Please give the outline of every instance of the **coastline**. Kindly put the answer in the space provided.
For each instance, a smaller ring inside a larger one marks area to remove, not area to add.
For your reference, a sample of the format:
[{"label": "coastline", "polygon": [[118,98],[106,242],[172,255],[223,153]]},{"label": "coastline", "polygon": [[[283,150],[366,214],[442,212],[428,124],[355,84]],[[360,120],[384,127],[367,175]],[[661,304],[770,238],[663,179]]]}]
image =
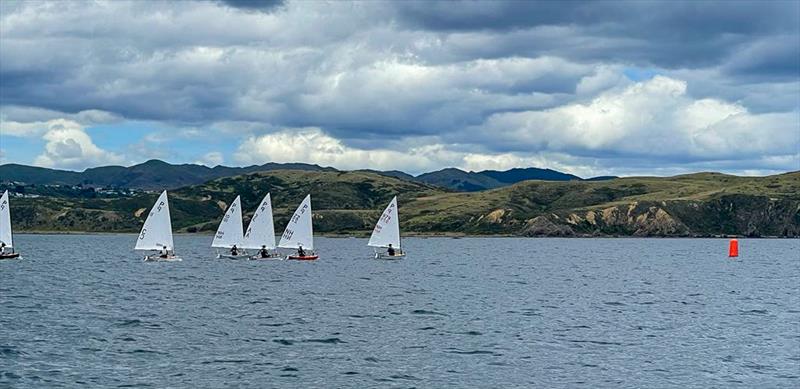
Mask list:
[{"label": "coastline", "polygon": [[[473,234],[454,232],[444,232],[440,233],[428,232],[402,233],[402,238],[449,238],[453,239],[470,238],[525,238],[532,239],[549,238],[572,239],[592,239],[596,238],[609,239],[800,239],[800,236],[756,236],[734,235],[710,235],[662,236],[606,235],[601,234],[593,235],[549,236],[544,235],[538,236],[528,236],[509,234]],[[138,235],[138,232],[124,232],[68,231],[58,230],[54,231],[38,230],[15,231],[15,235]],[[328,238],[369,238],[370,232],[361,233],[315,233],[314,236]],[[202,236],[213,237],[213,232],[192,233],[184,232],[174,232],[174,235],[185,236]]]}]

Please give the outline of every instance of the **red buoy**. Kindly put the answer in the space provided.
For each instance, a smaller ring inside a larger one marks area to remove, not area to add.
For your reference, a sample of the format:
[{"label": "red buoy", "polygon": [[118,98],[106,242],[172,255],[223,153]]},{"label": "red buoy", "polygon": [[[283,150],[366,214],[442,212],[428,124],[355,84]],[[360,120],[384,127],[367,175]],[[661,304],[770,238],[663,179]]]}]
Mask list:
[{"label": "red buoy", "polygon": [[731,239],[729,243],[729,257],[738,257],[738,240],[736,239]]}]

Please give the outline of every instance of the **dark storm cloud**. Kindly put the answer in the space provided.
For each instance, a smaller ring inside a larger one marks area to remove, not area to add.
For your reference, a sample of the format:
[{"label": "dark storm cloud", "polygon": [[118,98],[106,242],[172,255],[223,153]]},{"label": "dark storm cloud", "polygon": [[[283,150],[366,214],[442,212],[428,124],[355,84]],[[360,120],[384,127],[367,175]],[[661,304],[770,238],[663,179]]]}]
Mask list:
[{"label": "dark storm cloud", "polygon": [[218,0],[222,3],[231,7],[243,9],[247,10],[268,11],[272,11],[284,5],[285,1],[283,0]]},{"label": "dark storm cloud", "polygon": [[794,1],[637,1],[575,1],[561,2],[548,0],[532,1],[498,1],[492,2],[470,1],[403,1],[390,3],[398,11],[399,19],[409,26],[423,29],[449,31],[506,30],[545,26],[581,26],[592,32],[621,35],[653,37],[700,38],[724,33],[741,34],[769,34],[797,27],[799,5]]},{"label": "dark storm cloud", "polygon": [[[800,25],[800,1],[733,2],[727,1],[675,1],[669,2],[635,1],[618,2],[602,1],[519,1],[497,2],[455,1],[404,1],[390,3],[397,10],[399,21],[408,28],[455,33],[481,33],[488,38],[475,47],[461,46],[462,52],[454,51],[451,55],[465,57],[473,55],[500,57],[511,55],[555,55],[578,60],[598,60],[626,62],[669,68],[714,66],[729,60],[749,63],[731,67],[731,72],[794,77],[798,74],[797,64],[800,52],[797,36]],[[740,60],[743,50],[755,56],[755,60]],[[556,36],[550,36],[549,31],[557,31]]]},{"label": "dark storm cloud", "polygon": [[[710,115],[718,120],[743,111],[765,117],[749,117],[736,131],[781,123],[768,114],[800,111],[800,2],[752,2],[546,1],[338,2],[210,0],[155,3],[115,1],[102,7],[80,2],[0,2],[0,114],[5,106],[28,107],[71,114],[89,110],[105,111],[129,120],[150,120],[168,125],[226,129],[232,134],[261,135],[286,128],[316,127],[349,146],[370,149],[377,143],[398,148],[437,142],[454,143],[488,153],[564,152],[582,158],[624,160],[626,156],[641,159],[649,138],[680,130],[685,123],[665,117],[651,122],[639,138],[610,139],[606,142],[570,143],[563,123],[574,119],[574,129],[596,125],[608,110],[601,102],[590,113],[583,109],[601,97],[612,102],[638,94],[642,97],[616,105],[634,107],[620,116],[632,132],[640,125],[634,118],[650,115]],[[682,164],[718,158],[712,140],[708,149],[690,150],[691,141],[657,157]],[[633,82],[625,76],[631,68],[649,78],[659,74],[674,80],[630,89]],[[616,133],[618,126],[610,125],[593,138]],[[682,97],[669,107],[669,92]],[[753,148],[748,157],[764,152],[765,148]],[[716,99],[722,103],[710,105],[700,99]]]}]

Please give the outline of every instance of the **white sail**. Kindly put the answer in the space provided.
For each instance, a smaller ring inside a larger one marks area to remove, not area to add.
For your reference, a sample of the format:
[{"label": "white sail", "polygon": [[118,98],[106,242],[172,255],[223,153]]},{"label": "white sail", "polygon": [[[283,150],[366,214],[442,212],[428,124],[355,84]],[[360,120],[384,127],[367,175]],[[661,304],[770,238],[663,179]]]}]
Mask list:
[{"label": "white sail", "polygon": [[301,246],[305,249],[313,250],[313,232],[312,219],[311,198],[309,193],[305,198],[291,217],[281,238],[278,247],[285,248],[297,248]]},{"label": "white sail", "polygon": [[381,215],[376,224],[367,246],[378,247],[387,247],[391,244],[395,248],[400,248],[400,235],[398,209],[396,196],[395,196]]},{"label": "white sail", "polygon": [[218,227],[217,231],[212,242],[212,247],[225,248],[229,248],[235,245],[239,246],[242,242],[243,232],[243,228],[240,197],[238,195],[230,205]]},{"label": "white sail", "polygon": [[273,220],[273,214],[270,194],[268,193],[264,198],[251,219],[242,241],[241,248],[254,249],[260,249],[263,245],[268,249],[275,249],[275,234]]},{"label": "white sail", "polygon": [[172,231],[169,207],[166,189],[158,198],[145,221],[135,247],[136,250],[160,250],[165,249],[170,250],[174,250],[173,236]]},{"label": "white sail", "polygon": [[5,243],[6,246],[10,248],[13,247],[11,226],[10,215],[10,210],[9,195],[7,189],[0,198],[0,242]]}]

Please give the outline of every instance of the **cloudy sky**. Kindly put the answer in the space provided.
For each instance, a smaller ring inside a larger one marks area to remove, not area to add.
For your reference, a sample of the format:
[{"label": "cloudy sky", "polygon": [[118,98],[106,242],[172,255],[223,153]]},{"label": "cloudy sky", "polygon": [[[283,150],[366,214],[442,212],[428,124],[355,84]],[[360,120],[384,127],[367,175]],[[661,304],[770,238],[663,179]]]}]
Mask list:
[{"label": "cloudy sky", "polygon": [[768,174],[800,169],[800,1],[583,2],[346,2],[213,0],[169,2],[145,1],[5,1],[0,2],[0,161],[76,170],[107,164],[131,165],[156,157],[174,163],[246,165],[270,162],[307,162],[347,169],[398,169],[416,173],[454,166],[470,170],[545,167],[582,175],[665,175],[708,170],[742,174]]}]

